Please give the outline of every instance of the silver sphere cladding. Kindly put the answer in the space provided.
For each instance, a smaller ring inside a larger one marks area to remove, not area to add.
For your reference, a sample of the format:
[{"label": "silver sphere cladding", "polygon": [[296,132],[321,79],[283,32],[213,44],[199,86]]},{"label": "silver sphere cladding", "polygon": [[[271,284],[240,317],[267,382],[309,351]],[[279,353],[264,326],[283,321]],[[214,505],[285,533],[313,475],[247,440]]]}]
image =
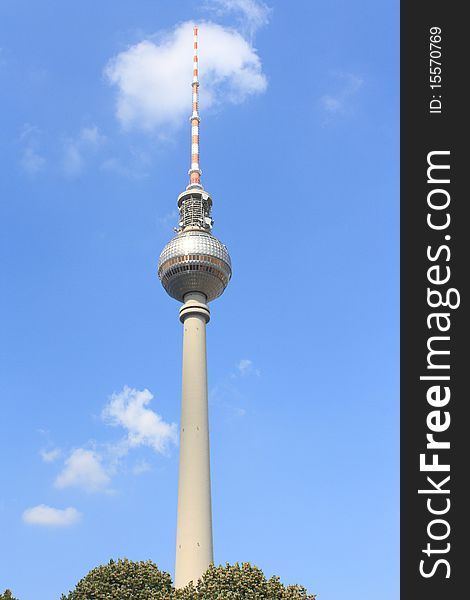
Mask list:
[{"label": "silver sphere cladding", "polygon": [[158,275],[165,289],[170,296],[183,302],[185,294],[192,292],[202,292],[207,298],[208,302],[222,295],[232,275],[230,257],[227,248],[216,238],[207,232],[195,230],[181,232],[165,246],[159,258]]}]

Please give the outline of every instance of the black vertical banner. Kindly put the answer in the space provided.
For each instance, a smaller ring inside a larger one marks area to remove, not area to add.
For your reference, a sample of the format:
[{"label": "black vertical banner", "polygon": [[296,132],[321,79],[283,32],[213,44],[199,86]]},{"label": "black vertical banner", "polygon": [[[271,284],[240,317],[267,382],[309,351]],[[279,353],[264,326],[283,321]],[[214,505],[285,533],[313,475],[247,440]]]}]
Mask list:
[{"label": "black vertical banner", "polygon": [[470,381],[470,348],[468,280],[470,276],[470,219],[465,217],[470,207],[469,181],[470,171],[469,153],[467,149],[469,101],[467,97],[469,25],[464,15],[465,3],[430,0],[426,2],[403,2],[401,6],[401,545],[401,600],[461,599],[469,594],[470,562],[467,513],[470,501],[467,483],[470,479],[470,423],[467,418]]}]

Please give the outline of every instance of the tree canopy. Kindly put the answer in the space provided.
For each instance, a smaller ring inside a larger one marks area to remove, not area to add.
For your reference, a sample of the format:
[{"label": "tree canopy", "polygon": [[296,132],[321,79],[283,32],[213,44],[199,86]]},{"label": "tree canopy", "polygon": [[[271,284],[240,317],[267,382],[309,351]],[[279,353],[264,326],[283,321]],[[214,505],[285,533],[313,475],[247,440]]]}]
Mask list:
[{"label": "tree canopy", "polygon": [[305,588],[299,585],[283,585],[278,576],[267,579],[261,569],[248,563],[220,566],[211,565],[196,585],[191,584],[183,589],[175,590],[169,574],[160,570],[152,561],[135,562],[125,559],[119,559],[93,569],[83,578],[78,583],[74,590],[67,595],[62,595],[61,600],[315,600],[315,595],[310,595]]},{"label": "tree canopy", "polygon": [[13,596],[11,590],[7,589],[2,593],[0,595],[0,600],[19,600]]},{"label": "tree canopy", "polygon": [[66,596],[62,595],[61,600],[161,600],[170,598],[173,590],[170,574],[160,571],[152,561],[140,561],[136,562],[125,559],[120,559],[116,561],[112,560],[107,564],[99,566],[93,569],[83,578],[79,581],[74,590]]}]

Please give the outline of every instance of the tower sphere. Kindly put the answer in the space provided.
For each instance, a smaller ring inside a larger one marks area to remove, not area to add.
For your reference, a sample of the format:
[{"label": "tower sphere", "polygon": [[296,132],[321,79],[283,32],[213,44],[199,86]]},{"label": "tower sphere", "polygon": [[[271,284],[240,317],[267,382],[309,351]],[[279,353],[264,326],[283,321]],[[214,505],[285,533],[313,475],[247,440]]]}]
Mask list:
[{"label": "tower sphere", "polygon": [[205,295],[208,301],[213,300],[221,295],[227,286],[232,274],[230,257],[226,246],[210,233],[199,228],[185,228],[165,246],[160,255],[158,267],[158,275],[167,293],[172,297],[183,302],[185,294],[192,292],[199,292]]}]

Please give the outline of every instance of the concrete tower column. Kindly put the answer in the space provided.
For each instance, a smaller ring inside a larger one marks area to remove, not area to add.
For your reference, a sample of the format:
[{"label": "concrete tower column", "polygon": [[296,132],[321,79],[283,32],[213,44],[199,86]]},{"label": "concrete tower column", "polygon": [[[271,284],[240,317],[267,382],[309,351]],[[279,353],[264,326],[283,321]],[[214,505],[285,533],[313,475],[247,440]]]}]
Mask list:
[{"label": "concrete tower column", "polygon": [[180,319],[183,324],[182,402],[181,409],[177,528],[176,551],[175,588],[182,588],[191,581],[197,581],[213,561],[209,437],[206,344],[206,324],[210,318],[210,312],[206,302],[206,295],[192,291],[184,296],[184,303],[180,311]]}]

